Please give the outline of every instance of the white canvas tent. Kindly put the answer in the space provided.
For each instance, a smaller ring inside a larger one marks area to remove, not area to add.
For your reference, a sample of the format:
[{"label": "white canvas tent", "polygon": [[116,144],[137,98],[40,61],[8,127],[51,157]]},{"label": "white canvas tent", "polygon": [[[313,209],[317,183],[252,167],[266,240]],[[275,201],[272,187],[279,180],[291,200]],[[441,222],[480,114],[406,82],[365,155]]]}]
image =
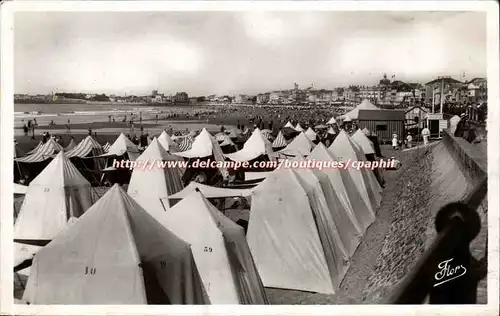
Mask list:
[{"label": "white canvas tent", "polygon": [[310,126],[305,133],[305,136],[309,138],[311,141],[315,141],[317,136],[317,134]]},{"label": "white canvas tent", "polygon": [[293,156],[300,155],[307,156],[315,146],[313,142],[306,136],[304,132],[302,132],[294,138],[285,148],[277,152],[288,156]]},{"label": "white canvas tent", "polygon": [[254,189],[235,189],[216,187],[202,184],[192,181],[184,188],[180,191],[176,193],[169,196],[168,199],[183,199],[189,196],[194,192],[200,191],[206,198],[214,198],[237,197],[246,197],[251,195]]},{"label": "white canvas tent", "polygon": [[336,133],[335,130],[331,127],[330,127],[327,133],[333,135],[337,134]]},{"label": "white canvas tent", "polygon": [[[357,188],[359,189],[364,202],[368,205],[373,215],[381,201],[381,195],[382,189],[376,179],[374,173],[370,170],[363,168],[359,169],[351,167],[346,168],[348,171],[355,183]],[[341,130],[335,140],[328,149],[342,161],[366,161],[366,158],[362,150],[351,138],[344,130]]]},{"label": "white canvas tent", "polygon": [[289,121],[283,126],[286,127],[290,128],[295,129],[295,128],[291,122]]},{"label": "white canvas tent", "polygon": [[29,185],[18,217],[14,226],[14,238],[22,240],[50,240],[54,237],[65,227],[66,223],[70,217],[79,217],[94,203],[95,197],[90,184],[61,151],[42,171]]},{"label": "white canvas tent", "polygon": [[70,218],[79,218],[98,198],[93,192],[90,184],[61,151],[28,186],[23,203],[14,225],[14,265],[18,265],[25,260],[31,258],[40,249],[39,245],[44,245],[60,233],[66,226]]},{"label": "white canvas tent", "polygon": [[351,137],[352,139],[357,145],[361,147],[365,155],[374,154],[375,154],[375,150],[371,141],[363,132],[362,130],[358,129]]},{"label": "white canvas tent", "polygon": [[303,132],[305,130],[301,127],[300,123],[297,123],[296,128],[295,126],[295,130],[299,132]]},{"label": "white canvas tent", "polygon": [[261,179],[265,179],[266,177],[272,173],[272,171],[261,171],[259,172],[245,172],[245,180],[248,181]]},{"label": "white canvas tent", "polygon": [[283,135],[281,131],[280,130],[276,138],[273,142],[272,144],[272,148],[279,148],[286,147],[287,143],[287,142]]},{"label": "white canvas tent", "polygon": [[158,138],[159,143],[161,144],[166,151],[171,152],[175,152],[179,151],[179,147],[175,141],[173,140],[172,139],[164,129]]},{"label": "white canvas tent", "polygon": [[[172,194],[176,193],[183,189],[182,174],[180,169],[173,166],[163,168],[157,165],[155,166],[148,166],[145,168],[134,168],[131,177],[127,192],[132,198],[148,212],[156,218],[171,206],[167,200],[163,202],[159,199],[165,198]],[[179,158],[168,153],[160,144],[158,139],[154,138],[150,145],[146,149],[137,160],[140,161],[158,164],[162,162],[177,161]]]},{"label": "white canvas tent", "polygon": [[226,154],[224,156],[234,161],[243,162],[250,161],[259,157],[265,155],[271,160],[275,160],[275,156],[272,149],[272,145],[266,137],[262,135],[262,134],[258,128],[256,128],[248,139],[244,144],[242,149],[234,153]]},{"label": "white canvas tent", "polygon": [[76,305],[93,304],[97,305],[108,304],[119,305],[128,304],[209,304],[199,276],[189,244],[170,232],[127,195],[119,185],[115,184],[108,192],[68,229],[63,232],[37,254],[33,262],[32,272],[22,299],[32,304],[59,304]]},{"label": "white canvas tent", "polygon": [[49,138],[45,144],[44,144],[37,150],[30,155],[23,157],[15,159],[16,162],[32,163],[41,162],[53,158],[58,152],[63,151],[63,147],[56,142],[53,138]]},{"label": "white canvas tent", "polygon": [[[330,181],[331,186],[337,197],[345,213],[338,212],[342,215],[346,214],[353,225],[347,225],[348,221],[343,220],[347,232],[353,232],[353,227],[357,234],[353,233],[353,235],[350,239],[353,243],[347,248],[351,249],[359,244],[359,237],[364,235],[365,231],[374,221],[375,217],[363,200],[360,192],[351,176],[347,171],[331,166],[331,168],[325,168],[320,172],[327,176]],[[338,162],[339,158],[332,153],[321,143],[316,146],[307,159],[324,162]],[[347,239],[345,244],[349,244]]]},{"label": "white canvas tent", "polygon": [[327,123],[327,125],[337,124],[337,122],[334,116],[332,116],[332,117]]},{"label": "white canvas tent", "polygon": [[[208,157],[213,155],[214,159],[219,162],[224,162],[224,155],[220,146],[213,136],[204,128],[203,129],[198,136],[197,136],[192,144],[191,149],[185,151],[173,153],[176,155],[186,158],[203,158]],[[228,177],[228,173],[227,169],[223,167],[218,168],[224,178]]]},{"label": "white canvas tent", "polygon": [[15,183],[14,184],[14,194],[23,195],[27,193],[28,186],[27,188],[27,186]]},{"label": "white canvas tent", "polygon": [[110,147],[106,153],[97,157],[110,157],[115,156],[119,157],[125,154],[129,155],[128,156],[128,160],[135,161],[140,154],[139,150],[137,145],[130,141],[122,132],[115,141]]},{"label": "white canvas tent", "polygon": [[339,118],[343,119],[345,122],[347,117],[348,118],[352,120],[358,120],[359,110],[380,110],[379,108],[372,104],[369,100],[365,99],[361,102],[361,103],[352,110],[345,114],[340,116]]},{"label": "white canvas tent", "polygon": [[202,280],[210,300],[214,304],[267,304],[266,295],[246,241],[244,229],[220,213],[200,192],[194,191],[162,215],[160,222],[178,236],[190,244]]},{"label": "white canvas tent", "polygon": [[331,245],[324,239],[325,235],[335,240],[330,234],[329,225],[324,219],[328,212],[323,199],[320,207],[317,201],[311,206],[311,199],[319,196],[307,193],[312,191],[304,188],[303,182],[293,169],[277,169],[255,188],[252,200],[249,224],[247,234],[248,243],[264,285],[270,287],[299,290],[329,294],[334,294],[336,285],[341,277],[336,277],[336,271],[332,268],[345,259],[340,253],[335,257],[336,247],[328,249],[326,254],[323,245]]}]

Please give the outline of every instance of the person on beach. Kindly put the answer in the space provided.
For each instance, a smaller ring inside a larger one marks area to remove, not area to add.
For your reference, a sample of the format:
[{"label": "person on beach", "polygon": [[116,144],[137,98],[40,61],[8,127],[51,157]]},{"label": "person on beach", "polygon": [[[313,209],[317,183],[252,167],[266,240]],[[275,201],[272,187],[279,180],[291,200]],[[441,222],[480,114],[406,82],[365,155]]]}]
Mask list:
[{"label": "person on beach", "polygon": [[156,114],[155,119],[155,124],[158,124],[158,114]]},{"label": "person on beach", "polygon": [[92,136],[92,130],[90,126],[89,125],[88,131],[88,135],[91,136]]},{"label": "person on beach", "polygon": [[410,148],[412,147],[412,137],[410,133],[409,132],[406,139],[407,143],[407,147]]},{"label": "person on beach", "polygon": [[24,135],[27,136],[28,135],[28,131],[29,131],[27,126],[25,123],[23,127]]},{"label": "person on beach", "polygon": [[424,126],[424,127],[421,133],[423,138],[424,145],[427,145],[428,143],[428,142],[430,135],[430,130],[426,127],[428,126]]},{"label": "person on beach", "polygon": [[68,131],[72,130],[71,129],[71,124],[70,126],[71,123],[69,118],[68,120]]},{"label": "person on beach", "polygon": [[115,123],[115,119],[116,118],[112,117],[112,122]]},{"label": "person on beach", "polygon": [[392,142],[392,146],[393,150],[397,150],[398,148],[398,143],[397,134],[393,134]]}]

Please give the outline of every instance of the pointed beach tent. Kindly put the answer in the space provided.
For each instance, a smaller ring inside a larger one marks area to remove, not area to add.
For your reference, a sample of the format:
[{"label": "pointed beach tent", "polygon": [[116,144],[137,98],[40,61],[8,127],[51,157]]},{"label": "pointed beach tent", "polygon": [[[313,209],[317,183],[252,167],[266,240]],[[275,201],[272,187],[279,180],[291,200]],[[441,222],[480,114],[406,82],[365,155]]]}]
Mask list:
[{"label": "pointed beach tent", "polygon": [[166,151],[171,152],[175,152],[179,151],[179,147],[172,139],[164,129],[158,138],[159,143],[161,144]]},{"label": "pointed beach tent", "polygon": [[210,300],[214,304],[267,304],[266,295],[249,249],[243,228],[226,217],[219,211],[205,198],[201,192],[195,191],[186,197],[161,216],[160,222],[178,236],[190,244],[200,275]]},{"label": "pointed beach tent", "polygon": [[62,146],[57,143],[53,138],[49,138],[46,143],[42,145],[39,149],[30,155],[20,158],[14,160],[18,162],[30,163],[41,162],[49,159],[54,158],[54,155],[63,150]]},{"label": "pointed beach tent", "polygon": [[140,154],[139,151],[138,146],[136,145],[130,140],[122,133],[121,133],[106,153],[99,156],[100,157],[108,157],[115,156],[119,157],[127,154],[129,160],[135,161]]},{"label": "pointed beach tent", "polygon": [[315,141],[317,136],[317,134],[310,126],[305,133],[304,133],[306,137],[310,139],[311,141]]},{"label": "pointed beach tent", "polygon": [[17,240],[50,240],[54,237],[65,227],[66,223],[70,217],[80,217],[95,201],[95,197],[90,184],[62,152],[59,153],[28,186],[27,192],[20,211],[14,226],[14,238]]},{"label": "pointed beach tent", "polygon": [[375,150],[373,146],[373,144],[363,132],[359,129],[351,136],[351,137],[354,142],[363,149],[364,154],[366,155],[375,154]]},{"label": "pointed beach tent", "polygon": [[116,183],[108,192],[68,229],[59,235],[36,255],[23,299],[32,304],[115,304],[204,304],[208,303],[189,245],[169,231],[142,208]]},{"label": "pointed beach tent", "polygon": [[[343,219],[345,231],[341,236],[345,236],[352,235],[348,238],[343,238],[346,248],[352,251],[358,246],[360,237],[363,236],[366,230],[373,222],[375,217],[370,211],[368,207],[364,202],[359,191],[356,187],[352,177],[346,172],[333,165],[334,162],[338,162],[339,159],[334,155],[320,142],[307,158],[307,160],[320,161],[321,163],[332,162],[331,168],[324,168],[321,170],[313,169],[322,179],[321,174],[325,175],[328,179],[330,183],[330,188],[326,184],[324,187],[325,192],[330,192],[332,189],[340,205],[337,207],[332,207],[332,209],[339,209],[338,213]],[[338,205],[332,198],[331,205]],[[346,216],[350,219],[348,220],[344,217]]]},{"label": "pointed beach tent", "polygon": [[313,142],[306,136],[304,132],[302,132],[297,136],[283,149],[278,152],[279,153],[289,156],[295,156],[298,154],[305,156],[307,156],[315,146]]},{"label": "pointed beach tent", "polygon": [[327,123],[327,125],[337,124],[337,122],[334,116],[332,116],[332,117]]},{"label": "pointed beach tent", "polygon": [[340,116],[341,119],[344,119],[345,122],[347,117],[348,118],[352,120],[357,120],[358,118],[359,110],[380,110],[379,108],[372,104],[369,100],[365,99],[362,102],[352,110],[345,114]]},{"label": "pointed beach tent", "polygon": [[291,122],[289,121],[283,126],[286,127],[290,128],[295,129],[295,128]]},{"label": "pointed beach tent", "polygon": [[260,171],[258,172],[245,172],[245,181],[260,180],[258,179],[262,180],[264,179],[272,173],[272,171]]},{"label": "pointed beach tent", "polygon": [[335,135],[336,134],[335,130],[331,127],[330,127],[327,133],[331,135]]},{"label": "pointed beach tent", "polygon": [[267,139],[271,141],[273,137],[272,135],[272,131],[268,129],[263,129],[262,131],[261,129],[261,134]]},{"label": "pointed beach tent", "polygon": [[[330,184],[328,178],[324,177],[321,179],[313,170],[306,168],[307,162],[304,158],[296,157],[292,160],[299,162],[299,166],[305,166],[294,170],[298,177],[309,198],[309,203],[315,215],[316,220],[316,224],[329,270],[334,289],[338,288],[348,269],[350,256],[353,254],[357,246],[348,249],[352,241],[350,240],[355,230],[345,232],[345,224],[353,226],[349,218],[343,214],[345,216],[340,216],[339,211],[344,213],[344,210],[339,210],[340,205],[335,195],[331,196],[334,190],[325,191],[326,185]],[[344,245],[344,240],[349,243]],[[341,237],[341,233],[346,236]],[[359,238],[354,239],[359,241]]]},{"label": "pointed beach tent", "polygon": [[176,157],[168,153],[162,146],[155,137],[151,143],[137,160],[151,164],[145,168],[134,168],[131,177],[127,192],[133,199],[155,218],[158,218],[159,214],[164,213],[170,206],[168,200],[164,203],[159,199],[165,198],[172,194],[176,193],[183,189],[182,174],[179,168],[172,166],[163,167],[158,165],[150,165],[153,164],[159,164],[163,162],[176,161],[181,157]]},{"label": "pointed beach tent", "polygon": [[[363,200],[369,207],[372,214],[374,214],[381,200],[381,195],[382,189],[376,180],[373,172],[364,168],[358,169],[351,166],[347,168],[347,169],[361,194]],[[342,161],[367,161],[362,150],[343,129],[329,148],[330,151]]]},{"label": "pointed beach tent", "polygon": [[299,132],[303,132],[305,130],[301,127],[300,123],[297,123],[296,128],[295,126],[295,130]]},{"label": "pointed beach tent", "polygon": [[284,137],[281,131],[280,130],[276,138],[272,144],[272,148],[281,148],[286,147],[287,143],[287,142]]},{"label": "pointed beach tent", "polygon": [[70,143],[64,148],[65,151],[69,151],[76,147],[77,145],[77,144],[74,139],[71,139]]},{"label": "pointed beach tent", "polygon": [[192,181],[184,188],[180,191],[176,193],[169,196],[168,199],[183,199],[189,196],[194,192],[199,191],[207,198],[214,198],[237,197],[246,197],[251,195],[254,189],[234,189],[217,187],[206,185]]},{"label": "pointed beach tent", "polygon": [[272,145],[266,137],[262,135],[262,134],[258,128],[256,128],[248,139],[244,144],[241,150],[234,153],[224,155],[228,158],[234,161],[243,162],[250,161],[259,157],[263,155],[267,156],[270,160],[274,160],[275,156],[272,149]]},{"label": "pointed beach tent", "polygon": [[[191,149],[184,151],[173,153],[176,155],[186,158],[203,158],[213,156],[217,162],[224,162],[224,156],[221,148],[217,141],[210,134],[204,127],[198,136],[197,136],[192,144]],[[228,177],[228,170],[222,166],[218,168],[224,178]]]},{"label": "pointed beach tent", "polygon": [[34,153],[40,149],[43,145],[44,144],[41,140],[36,146],[35,148],[34,148],[30,151],[26,153],[26,155],[30,155]]},{"label": "pointed beach tent", "polygon": [[265,286],[330,294],[335,294],[335,286],[331,276],[329,266],[316,221],[323,221],[322,217],[316,212],[320,210],[311,207],[308,195],[297,175],[293,169],[288,168],[284,169],[277,169],[255,188],[252,200],[247,236],[248,243],[260,275]]},{"label": "pointed beach tent", "polygon": [[370,136],[371,134],[371,133],[366,127],[364,128],[363,128],[362,132],[363,132],[365,136]]},{"label": "pointed beach tent", "polygon": [[220,147],[229,146],[236,146],[234,142],[231,139],[229,135],[224,134],[221,138],[222,138],[222,141],[220,143]]}]

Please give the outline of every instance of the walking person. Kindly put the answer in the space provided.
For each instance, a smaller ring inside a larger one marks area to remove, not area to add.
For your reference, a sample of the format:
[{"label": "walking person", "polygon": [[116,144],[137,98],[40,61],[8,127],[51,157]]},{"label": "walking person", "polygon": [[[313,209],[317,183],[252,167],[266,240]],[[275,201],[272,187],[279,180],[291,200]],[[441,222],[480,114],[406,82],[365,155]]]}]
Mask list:
[{"label": "walking person", "polygon": [[407,147],[409,148],[412,148],[412,137],[410,133],[409,132],[406,139],[407,143]]},{"label": "walking person", "polygon": [[392,142],[392,146],[393,150],[397,150],[398,148],[398,143],[397,134],[393,134]]}]

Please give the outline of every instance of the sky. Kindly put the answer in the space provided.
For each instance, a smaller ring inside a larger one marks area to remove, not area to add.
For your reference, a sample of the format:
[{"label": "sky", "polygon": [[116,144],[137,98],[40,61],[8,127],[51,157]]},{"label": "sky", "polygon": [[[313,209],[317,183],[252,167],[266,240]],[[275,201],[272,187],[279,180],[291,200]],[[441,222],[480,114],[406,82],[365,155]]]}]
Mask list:
[{"label": "sky", "polygon": [[476,12],[293,12],[250,11],[244,12],[19,12],[15,14],[14,37],[14,59],[15,93],[78,92],[116,94],[149,94],[155,89],[167,94],[185,91],[191,96],[214,94],[234,95],[240,93],[252,94],[292,88],[295,82],[304,88],[310,86],[328,89],[354,84],[367,85],[377,84],[384,73],[398,80],[424,83],[438,76],[447,75],[459,79],[464,72],[467,79],[486,76],[486,13]]}]

